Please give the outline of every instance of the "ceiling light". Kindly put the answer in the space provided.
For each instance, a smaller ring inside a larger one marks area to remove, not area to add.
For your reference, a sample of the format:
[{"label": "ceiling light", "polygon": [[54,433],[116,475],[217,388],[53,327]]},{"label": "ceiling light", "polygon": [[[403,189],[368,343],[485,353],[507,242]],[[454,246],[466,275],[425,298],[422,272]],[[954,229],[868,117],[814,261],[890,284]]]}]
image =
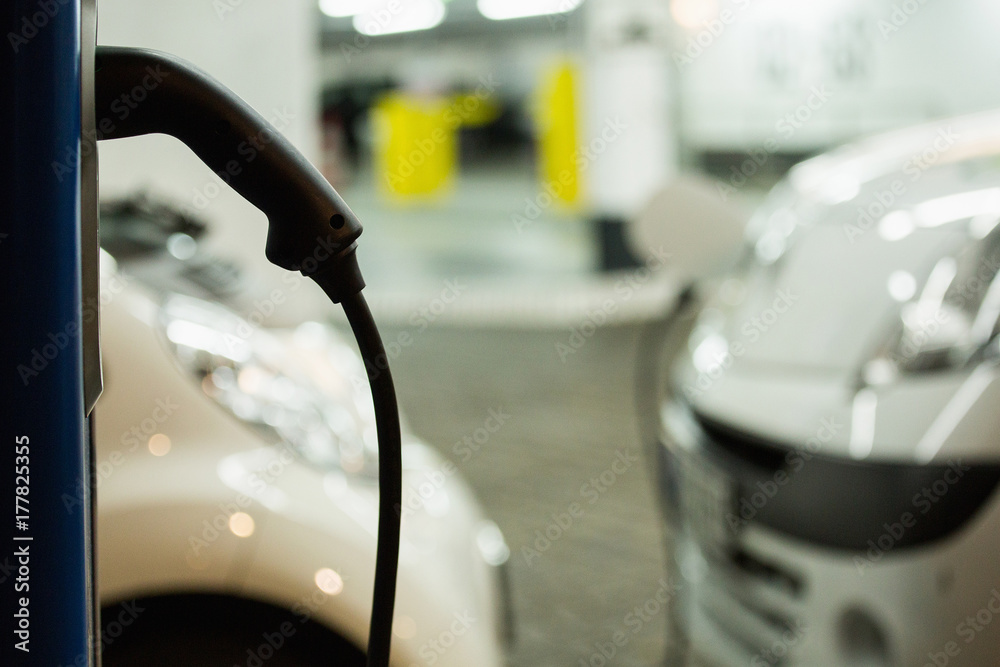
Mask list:
[{"label": "ceiling light", "polygon": [[400,0],[379,1],[369,4],[365,11],[354,16],[353,25],[358,32],[370,36],[377,36],[432,29],[445,19],[446,9],[442,0],[411,0],[405,3]]},{"label": "ceiling light", "polygon": [[369,0],[319,0],[319,6],[320,10],[324,15],[335,18],[351,17],[364,12],[370,4]]},{"label": "ceiling light", "polygon": [[494,20],[505,20],[549,15],[565,13],[572,11],[582,4],[583,0],[477,0],[477,5],[480,13],[487,18]]}]

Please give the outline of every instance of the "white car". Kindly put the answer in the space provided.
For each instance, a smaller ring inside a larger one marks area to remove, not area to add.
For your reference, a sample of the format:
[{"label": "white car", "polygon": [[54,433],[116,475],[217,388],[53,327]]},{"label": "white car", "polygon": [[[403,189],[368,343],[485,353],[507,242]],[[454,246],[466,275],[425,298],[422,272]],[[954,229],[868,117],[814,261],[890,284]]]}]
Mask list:
[{"label": "white car", "polygon": [[[361,358],[330,326],[309,321],[293,329],[268,330],[242,319],[219,303],[149,286],[119,270],[110,255],[102,254],[102,341],[105,388],[96,410],[97,547],[105,665],[362,665],[368,629],[376,548],[377,454],[373,409]],[[507,618],[502,572],[509,551],[497,526],[486,518],[455,467],[404,430],[404,504],[392,665],[500,666]],[[192,238],[180,232],[170,235],[174,253],[187,259]]]},{"label": "white car", "polygon": [[686,348],[671,370],[671,397],[660,407],[666,460],[664,491],[673,531],[672,562],[680,588],[672,631],[680,649],[676,664],[909,667],[998,664],[1000,639],[1000,255],[1000,115],[992,113],[943,121],[862,141],[798,165],[774,191],[749,224],[747,252],[738,269],[717,284],[694,325]]}]

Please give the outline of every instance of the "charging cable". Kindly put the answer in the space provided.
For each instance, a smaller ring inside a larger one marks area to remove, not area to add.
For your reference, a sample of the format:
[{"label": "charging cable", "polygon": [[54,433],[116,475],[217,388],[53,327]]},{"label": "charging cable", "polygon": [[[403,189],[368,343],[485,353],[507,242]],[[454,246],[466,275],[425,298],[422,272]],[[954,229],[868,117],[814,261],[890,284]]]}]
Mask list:
[{"label": "charging cable", "polygon": [[374,592],[367,658],[367,667],[388,667],[389,662],[400,536],[401,470],[400,424],[395,393],[380,335],[361,292],[364,284],[355,254],[361,223],[331,185],[279,132],[237,95],[195,67],[171,55],[145,49],[98,47],[96,53],[95,97],[98,139],[114,139],[154,133],[173,135],[193,150],[210,168],[242,196],[266,214],[269,224],[265,255],[275,265],[300,272],[315,281],[334,303],[342,303],[367,368],[374,401],[379,448],[379,517]]}]

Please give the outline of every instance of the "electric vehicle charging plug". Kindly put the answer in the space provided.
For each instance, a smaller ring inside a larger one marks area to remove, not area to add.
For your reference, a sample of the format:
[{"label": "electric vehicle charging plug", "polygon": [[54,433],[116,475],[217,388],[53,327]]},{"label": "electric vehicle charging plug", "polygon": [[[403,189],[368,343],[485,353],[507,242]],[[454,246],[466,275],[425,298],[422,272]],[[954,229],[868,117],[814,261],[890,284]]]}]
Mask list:
[{"label": "electric vehicle charging plug", "polygon": [[363,230],[359,220],[327,180],[287,139],[240,97],[202,71],[174,56],[153,50],[103,46],[96,49],[95,101],[98,139],[114,139],[154,133],[168,134],[182,141],[227,184],[267,215],[269,226],[265,254],[273,264],[319,280],[335,302],[365,286],[354,256],[355,242]]},{"label": "electric vehicle charging plug", "polygon": [[266,214],[269,224],[265,255],[272,263],[289,270],[296,270],[315,281],[334,302],[343,305],[369,373],[375,407],[379,449],[379,520],[374,593],[367,661],[368,667],[388,667],[398,562],[402,472],[399,417],[391,374],[384,364],[384,346],[361,292],[365,285],[355,256],[356,242],[363,228],[355,215],[325,178],[273,127],[237,95],[200,70],[175,57],[157,51],[117,47],[97,47],[95,70],[95,99],[98,139],[114,139],[154,133],[168,134],[181,140],[230,186]]}]

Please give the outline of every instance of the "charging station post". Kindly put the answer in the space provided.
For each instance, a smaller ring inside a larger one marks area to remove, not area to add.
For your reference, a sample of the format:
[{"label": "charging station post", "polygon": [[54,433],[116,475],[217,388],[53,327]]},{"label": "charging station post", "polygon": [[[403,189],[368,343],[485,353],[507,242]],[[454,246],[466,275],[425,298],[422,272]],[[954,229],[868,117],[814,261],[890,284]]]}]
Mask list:
[{"label": "charging station post", "polygon": [[[79,0],[40,3],[36,0],[5,0],[0,3],[0,23],[6,42],[0,50],[0,84],[4,100],[0,107],[0,258],[3,359],[5,364],[0,400],[0,592],[0,665],[93,665],[93,584],[88,439],[83,380],[83,339],[81,233],[81,5]],[[71,173],[58,176],[51,166],[70,154]],[[85,502],[64,504],[63,495],[75,496],[82,485]]]}]

